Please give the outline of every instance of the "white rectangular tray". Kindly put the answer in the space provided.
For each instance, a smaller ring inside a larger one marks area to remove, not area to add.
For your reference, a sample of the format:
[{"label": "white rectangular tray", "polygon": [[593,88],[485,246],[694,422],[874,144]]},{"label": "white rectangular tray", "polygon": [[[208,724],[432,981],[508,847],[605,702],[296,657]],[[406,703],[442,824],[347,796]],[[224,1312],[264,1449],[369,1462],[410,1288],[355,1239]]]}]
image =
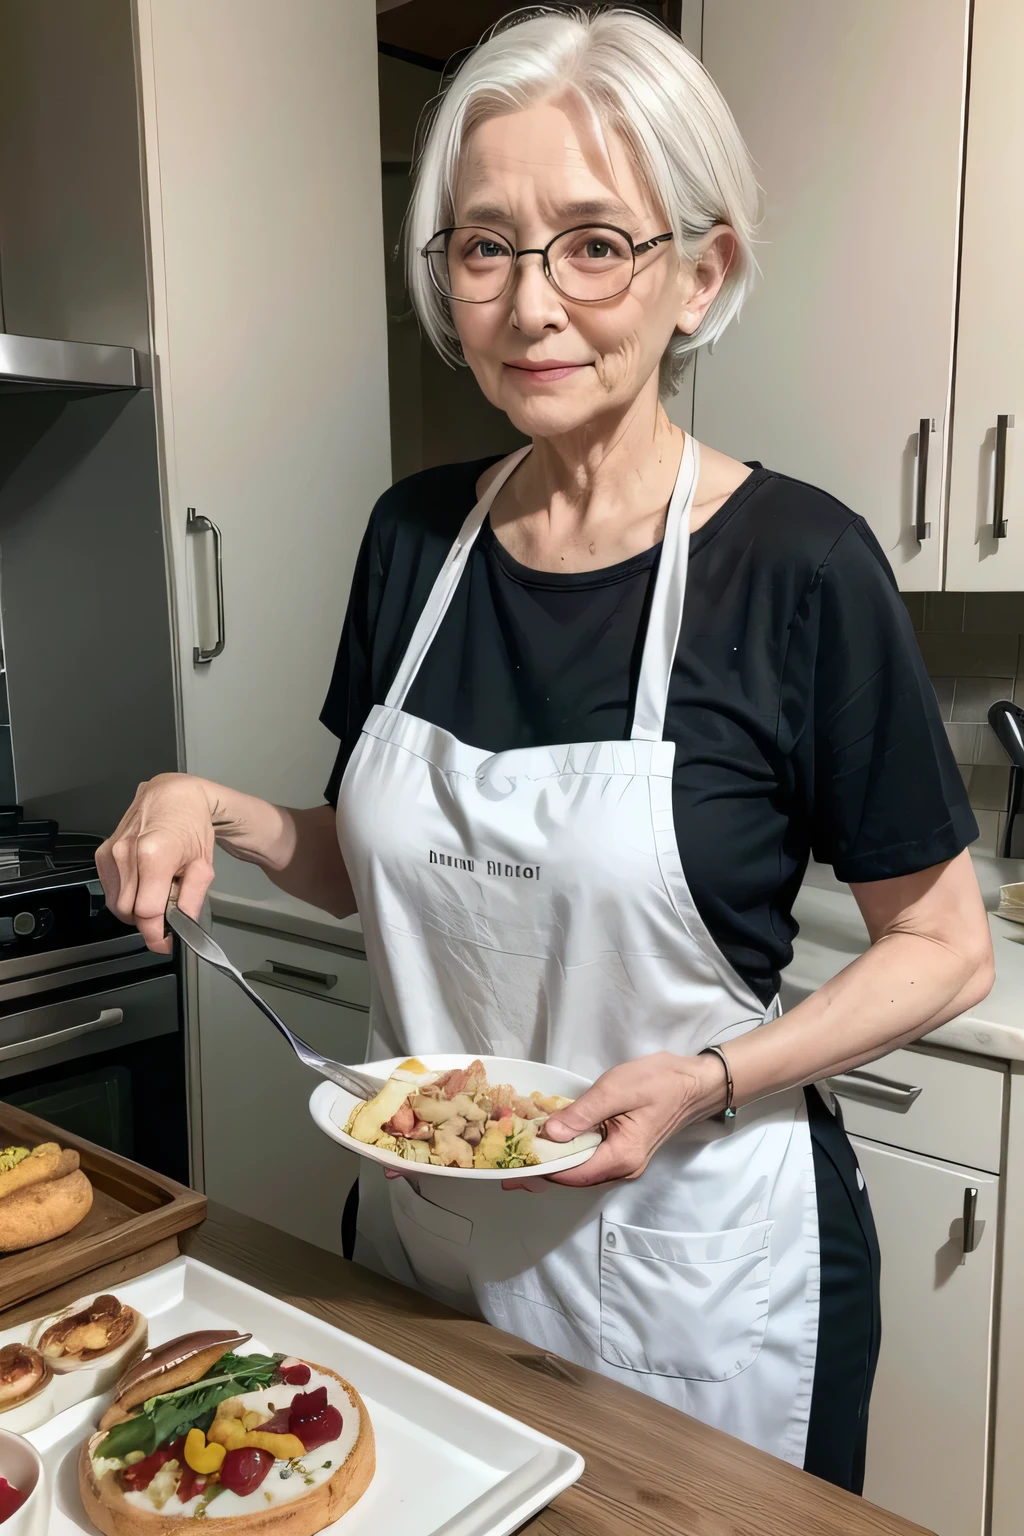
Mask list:
[{"label": "white rectangular tray", "polygon": [[[117,1288],[117,1296],[148,1316],[151,1346],[188,1331],[222,1326],[253,1333],[245,1351],[284,1351],[330,1367],[352,1382],[364,1399],[376,1436],[376,1474],[365,1496],[329,1530],[344,1536],[379,1536],[382,1532],[401,1531],[403,1536],[508,1536],[581,1476],[585,1463],[576,1452],[321,1320],[185,1256]],[[85,1515],[78,1492],[77,1465],[80,1444],[94,1426],[107,1399],[95,1397],[68,1408],[26,1436],[42,1454],[53,1499],[47,1536],[96,1531]]]}]

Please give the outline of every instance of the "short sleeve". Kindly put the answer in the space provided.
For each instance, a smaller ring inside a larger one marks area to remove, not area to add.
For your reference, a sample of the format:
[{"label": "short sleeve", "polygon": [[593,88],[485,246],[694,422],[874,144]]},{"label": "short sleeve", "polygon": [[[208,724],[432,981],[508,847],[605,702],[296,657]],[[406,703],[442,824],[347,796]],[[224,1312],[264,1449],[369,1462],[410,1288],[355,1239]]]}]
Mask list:
[{"label": "short sleeve", "polygon": [[879,545],[865,523],[857,517],[839,537],[819,571],[806,608],[814,634],[811,822],[813,857],[832,865],[838,878],[851,884],[908,875],[951,859],[978,837],[978,829],[939,714],[936,697],[894,578]]},{"label": "short sleeve", "polygon": [[342,778],[372,704],[371,653],[372,648],[376,553],[375,525],[372,518],[363,539],[354,571],[347,610],[329,689],[320,716],[321,723],[339,739],[339,750],[325,793],[325,799],[335,807]]}]

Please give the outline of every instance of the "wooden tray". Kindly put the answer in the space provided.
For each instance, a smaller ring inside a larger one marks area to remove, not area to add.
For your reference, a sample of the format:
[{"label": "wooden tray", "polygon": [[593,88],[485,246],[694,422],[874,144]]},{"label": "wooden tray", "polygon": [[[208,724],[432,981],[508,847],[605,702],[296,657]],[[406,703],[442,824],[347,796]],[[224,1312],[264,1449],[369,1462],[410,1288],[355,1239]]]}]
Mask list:
[{"label": "wooden tray", "polygon": [[[93,1185],[94,1199],[90,1213],[70,1233],[35,1247],[0,1255],[0,1316],[18,1303],[88,1274],[92,1270],[160,1245],[159,1253],[167,1255],[165,1240],[205,1220],[207,1197],[14,1107],[0,1101],[0,1146],[14,1145],[32,1147],[46,1141],[79,1151],[81,1167]],[[86,1283],[77,1289],[81,1295],[93,1288]]]}]

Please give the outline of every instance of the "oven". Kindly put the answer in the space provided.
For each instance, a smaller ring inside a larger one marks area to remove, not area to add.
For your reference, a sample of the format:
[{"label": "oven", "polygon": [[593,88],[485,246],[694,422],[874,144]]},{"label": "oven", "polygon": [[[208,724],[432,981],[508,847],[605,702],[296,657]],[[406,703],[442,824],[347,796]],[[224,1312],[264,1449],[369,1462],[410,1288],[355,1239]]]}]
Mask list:
[{"label": "oven", "polygon": [[188,1185],[190,1181],[186,1057],[179,967],[172,957],[149,953],[137,931],[120,923],[107,911],[92,859],[96,838],[76,845],[77,858],[49,859],[53,868],[30,875],[23,856],[18,878],[0,881],[0,1099]]}]

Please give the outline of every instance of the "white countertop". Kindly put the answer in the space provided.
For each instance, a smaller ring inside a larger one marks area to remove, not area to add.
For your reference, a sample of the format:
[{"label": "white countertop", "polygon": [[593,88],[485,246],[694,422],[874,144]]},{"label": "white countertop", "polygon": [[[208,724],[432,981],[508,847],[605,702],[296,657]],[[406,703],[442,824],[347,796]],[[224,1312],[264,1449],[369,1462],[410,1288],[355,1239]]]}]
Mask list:
[{"label": "white countertop", "polygon": [[[788,1007],[821,986],[868,948],[867,932],[849,887],[837,881],[830,868],[811,864],[793,911],[800,926],[792,963],[783,976],[782,997]],[[1024,1061],[1024,927],[993,916],[989,918],[996,960],[996,980],[990,995],[975,1008],[925,1037],[926,1042],[997,1058]],[[265,900],[213,890],[209,899],[213,916],[335,947],[366,952],[358,916],[339,920],[276,889]],[[974,862],[985,902],[991,913],[999,903],[999,885],[1024,881],[1024,861],[1012,861],[976,854]]]},{"label": "white countertop", "polygon": [[213,915],[221,919],[346,949],[356,949],[365,954],[365,946],[359,917],[336,919],[323,911],[275,889],[266,899],[258,899],[213,889],[207,898]]},{"label": "white countertop", "polygon": [[[849,887],[840,883],[828,867],[811,865],[793,911],[801,930],[794,946],[794,960],[783,976],[783,1001],[788,1007],[818,988],[868,948],[868,935]],[[989,919],[995,953],[996,979],[990,995],[978,1006],[926,1036],[925,1042],[1006,1060],[1024,1060],[1024,926],[990,915]],[[987,908],[991,913],[998,904],[1000,885],[1024,881],[1024,861],[1011,861],[978,854],[973,859]]]}]

